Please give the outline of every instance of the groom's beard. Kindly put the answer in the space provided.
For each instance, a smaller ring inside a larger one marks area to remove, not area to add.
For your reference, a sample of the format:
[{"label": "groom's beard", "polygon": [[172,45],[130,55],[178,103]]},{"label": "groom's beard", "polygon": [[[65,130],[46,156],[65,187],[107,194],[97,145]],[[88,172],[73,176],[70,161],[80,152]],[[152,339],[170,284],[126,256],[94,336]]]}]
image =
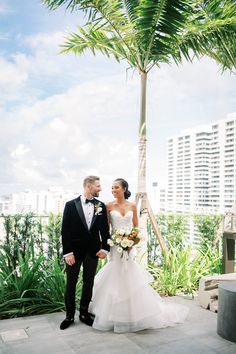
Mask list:
[{"label": "groom's beard", "polygon": [[93,192],[92,195],[94,197],[99,197],[99,192]]}]

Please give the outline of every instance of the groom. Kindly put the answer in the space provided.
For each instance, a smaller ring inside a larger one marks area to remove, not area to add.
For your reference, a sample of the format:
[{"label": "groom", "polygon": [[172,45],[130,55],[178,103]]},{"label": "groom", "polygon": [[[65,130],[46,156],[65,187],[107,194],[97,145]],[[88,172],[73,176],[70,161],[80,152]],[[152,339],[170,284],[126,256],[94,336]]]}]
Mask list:
[{"label": "groom", "polygon": [[99,176],[89,176],[84,179],[83,185],[84,190],[82,195],[77,198],[66,203],[63,216],[62,225],[62,239],[63,253],[66,264],[66,287],[65,294],[66,316],[59,327],[63,330],[67,328],[74,322],[76,287],[81,266],[83,266],[83,283],[80,304],[80,313],[79,317],[82,322],[90,326],[93,324],[93,319],[88,311],[89,304],[91,300],[94,279],[98,262],[98,258],[102,259],[106,257],[109,247],[106,240],[110,237],[106,209],[105,204],[94,198],[99,196],[101,189]]}]

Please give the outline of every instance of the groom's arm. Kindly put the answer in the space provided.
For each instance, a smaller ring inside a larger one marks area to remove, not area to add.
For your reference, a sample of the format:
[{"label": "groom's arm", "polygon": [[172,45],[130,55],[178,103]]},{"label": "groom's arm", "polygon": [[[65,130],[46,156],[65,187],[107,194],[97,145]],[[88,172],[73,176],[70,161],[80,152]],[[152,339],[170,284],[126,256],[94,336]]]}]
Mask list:
[{"label": "groom's arm", "polygon": [[71,217],[71,207],[69,203],[67,202],[64,209],[62,221],[61,236],[62,234],[62,241],[63,255],[65,260],[67,264],[72,265],[73,265],[75,261],[72,249],[70,233]]},{"label": "groom's arm", "polygon": [[101,258],[105,258],[107,254],[110,250],[110,246],[108,245],[107,241],[110,237],[109,226],[107,215],[107,212],[105,204],[103,203],[102,205],[103,209],[101,217],[100,226],[101,244],[101,248],[99,252],[98,251],[97,256]]},{"label": "groom's arm", "polygon": [[106,250],[106,251],[110,251],[110,247],[107,242],[110,237],[110,231],[108,219],[107,214],[107,209],[104,203],[104,210],[102,222],[102,248]]}]

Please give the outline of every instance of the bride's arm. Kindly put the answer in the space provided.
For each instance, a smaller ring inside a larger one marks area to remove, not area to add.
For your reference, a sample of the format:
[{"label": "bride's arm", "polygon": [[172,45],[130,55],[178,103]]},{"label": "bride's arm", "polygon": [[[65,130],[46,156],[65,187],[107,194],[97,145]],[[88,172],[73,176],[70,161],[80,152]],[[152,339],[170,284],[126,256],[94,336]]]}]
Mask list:
[{"label": "bride's arm", "polygon": [[110,204],[112,203],[107,203],[106,206],[107,214],[107,218],[109,226],[110,226],[110,215],[111,205]]},{"label": "bride's arm", "polygon": [[[135,203],[132,203],[133,217],[132,221],[133,225],[133,228],[137,228],[138,230],[138,217],[137,208]],[[134,245],[138,244],[140,240],[140,237],[139,239],[138,235],[132,240],[134,241]]]},{"label": "bride's arm", "polygon": [[134,228],[138,227],[138,221],[137,208],[135,203],[132,203],[133,217],[132,221],[133,225]]}]

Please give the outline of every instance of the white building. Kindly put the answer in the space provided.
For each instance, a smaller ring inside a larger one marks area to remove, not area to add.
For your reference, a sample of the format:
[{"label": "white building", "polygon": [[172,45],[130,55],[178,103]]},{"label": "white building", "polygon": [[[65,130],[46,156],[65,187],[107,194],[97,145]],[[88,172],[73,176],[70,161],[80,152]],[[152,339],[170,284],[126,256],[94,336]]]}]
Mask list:
[{"label": "white building", "polygon": [[27,213],[31,212],[36,215],[47,215],[50,213],[58,214],[63,212],[64,206],[67,201],[76,197],[78,195],[71,191],[65,191],[60,187],[51,186],[47,191],[34,192],[31,190],[25,190],[24,192],[9,194],[11,195],[0,197],[0,213],[4,214],[8,214]]},{"label": "white building", "polygon": [[155,181],[155,182],[152,183],[152,188],[149,193],[151,206],[154,213],[155,214],[161,212],[165,212],[166,208],[166,189],[165,189],[159,185],[159,183]]},{"label": "white building", "polygon": [[181,131],[179,135],[172,137],[168,139],[168,183],[167,190],[166,211],[177,212],[209,212],[224,213],[231,208],[236,199],[236,113],[227,115],[225,119],[212,123],[208,125],[195,127],[191,129]]},{"label": "white building", "polygon": [[9,212],[10,205],[11,199],[10,195],[2,195],[4,196],[0,196],[0,214],[8,214]]},{"label": "white building", "polygon": [[[224,119],[203,126],[199,126],[181,131],[179,135],[168,138],[167,186],[166,197],[165,211],[170,212],[197,214],[212,213],[225,213],[230,209],[236,200],[236,113],[231,113]],[[199,233],[191,217],[187,232],[193,242],[197,244],[199,237]]]},{"label": "white building", "polygon": [[160,188],[159,201],[159,212],[165,212],[166,210],[166,199],[167,201],[166,194],[166,189],[164,188]]}]

